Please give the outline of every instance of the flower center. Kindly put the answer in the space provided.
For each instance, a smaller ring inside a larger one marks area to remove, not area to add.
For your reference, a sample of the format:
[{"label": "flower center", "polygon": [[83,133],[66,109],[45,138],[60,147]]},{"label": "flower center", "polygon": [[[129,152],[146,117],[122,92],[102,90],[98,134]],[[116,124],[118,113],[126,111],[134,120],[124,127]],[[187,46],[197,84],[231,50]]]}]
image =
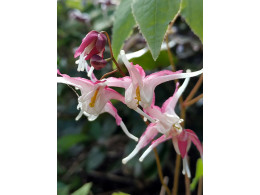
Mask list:
[{"label": "flower center", "polygon": [[140,94],[140,90],[139,85],[136,89],[136,95],[135,99],[137,100],[137,105],[139,105],[139,103],[141,100]]},{"label": "flower center", "polygon": [[181,130],[182,132],[182,128],[180,124],[181,123],[185,120],[181,119],[179,121],[174,124],[173,123],[173,128],[180,132]]},{"label": "flower center", "polygon": [[96,100],[99,90],[99,88],[97,89],[96,90],[92,98],[91,97],[91,102],[89,104],[90,107],[94,107],[95,105]]}]

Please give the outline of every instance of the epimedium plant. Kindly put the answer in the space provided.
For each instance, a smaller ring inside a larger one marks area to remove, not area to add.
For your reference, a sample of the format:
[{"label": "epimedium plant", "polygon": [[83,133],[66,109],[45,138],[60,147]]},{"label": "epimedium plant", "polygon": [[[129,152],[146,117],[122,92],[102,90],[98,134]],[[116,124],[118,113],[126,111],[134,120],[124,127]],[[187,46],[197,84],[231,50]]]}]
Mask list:
[{"label": "epimedium plant", "polygon": [[[171,194],[169,188],[163,180],[159,157],[156,150],[157,145],[167,140],[171,140],[178,156],[176,162],[183,158],[183,173],[188,178],[191,176],[188,164],[188,152],[192,141],[199,151],[202,158],[202,146],[194,131],[184,128],[185,114],[186,108],[202,98],[202,94],[193,99],[202,81],[202,77],[197,83],[187,98],[183,101],[182,94],[189,83],[189,78],[202,74],[202,70],[192,72],[187,69],[185,73],[181,70],[176,71],[171,52],[169,48],[168,39],[169,30],[172,26],[178,16],[182,16],[190,26],[194,33],[202,40],[202,18],[196,20],[191,16],[202,17],[202,1],[198,0],[198,4],[188,0],[184,1],[154,0],[148,1],[122,0],[115,13],[115,19],[112,32],[112,45],[108,33],[104,31],[90,31],[83,39],[81,44],[75,52],[76,64],[78,64],[78,71],[87,72],[88,78],[76,77],[71,77],[58,71],[58,82],[73,86],[78,97],[78,104],[77,108],[80,112],[76,119],[77,120],[85,115],[89,121],[93,121],[101,114],[107,112],[115,118],[117,125],[121,127],[125,134],[130,138],[136,141],[140,140],[130,155],[121,161],[125,164],[144,147],[150,142],[152,143],[139,159],[141,161],[153,150],[156,156],[156,161],[161,182],[167,193]],[[172,71],[166,70],[155,72],[146,76],[141,64],[135,65],[129,62],[122,47],[124,42],[130,35],[133,29],[136,24],[145,39],[154,60],[158,58],[164,38],[167,45],[169,59],[172,66]],[[129,132],[111,101],[112,99],[120,101],[141,115],[147,124],[147,128],[141,137],[139,138]],[[161,84],[172,80],[176,81],[176,88],[174,94],[165,102],[161,108],[155,105],[155,87]],[[108,62],[113,62],[116,68],[110,72],[106,73],[98,80],[93,72],[104,68]],[[105,59],[103,54],[107,43],[112,57]],[[175,113],[174,108],[179,100],[181,107],[180,117]],[[175,177],[172,193],[176,195],[178,187],[177,179]],[[128,73],[125,72],[118,62],[119,58],[122,60]],[[122,88],[125,92],[124,96],[112,88]],[[186,79],[179,89],[178,79]],[[120,72],[121,77],[111,77],[116,72]],[[153,140],[157,134],[163,134],[158,139]],[[178,171],[175,170],[176,175]],[[80,94],[76,91],[79,90]]]}]

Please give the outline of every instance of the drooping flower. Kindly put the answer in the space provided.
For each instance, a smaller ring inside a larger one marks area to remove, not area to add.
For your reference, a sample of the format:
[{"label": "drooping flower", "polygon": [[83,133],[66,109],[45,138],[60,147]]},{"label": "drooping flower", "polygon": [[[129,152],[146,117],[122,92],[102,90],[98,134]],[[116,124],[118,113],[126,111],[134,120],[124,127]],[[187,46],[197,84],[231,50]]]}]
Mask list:
[{"label": "drooping flower", "polygon": [[147,108],[151,106],[155,88],[159,85],[165,82],[177,79],[187,78],[196,76],[202,73],[203,70],[198,71],[194,72],[184,73],[181,71],[174,72],[166,70],[157,72],[146,76],[144,71],[142,67],[138,65],[134,65],[127,60],[125,53],[122,49],[120,54],[121,54],[122,59],[128,70],[130,77],[122,78],[117,79],[112,77],[108,78],[107,81],[108,86],[115,87],[120,87],[125,88],[125,102],[127,106],[133,109],[137,108],[140,104],[143,108]]},{"label": "drooping flower", "polygon": [[[91,59],[92,56],[97,55],[103,58],[103,54],[105,49],[106,40],[107,40],[106,36],[102,33],[100,33],[96,31],[91,31],[84,37],[81,44],[74,54],[74,58],[80,57],[78,61],[75,62],[78,64],[78,71],[84,71],[85,65],[85,60],[87,60]],[[91,68],[94,69],[94,67]]]},{"label": "drooping flower", "polygon": [[124,102],[123,96],[114,90],[106,86],[106,81],[98,81],[93,75],[93,79],[97,82],[93,82],[87,79],[82,78],[78,77],[71,77],[65,74],[61,74],[57,69],[57,73],[63,77],[57,77],[57,82],[66,84],[71,85],[80,90],[82,95],[78,99],[78,104],[77,108],[81,111],[76,118],[78,121],[82,116],[83,114],[88,117],[88,120],[91,121],[95,120],[101,113],[107,112],[113,116],[116,120],[117,125],[120,125],[122,129],[126,134],[128,136],[136,141],[138,140],[138,138],[129,133],[121,118],[117,113],[117,111],[110,101],[111,99],[115,99]]},{"label": "drooping flower", "polygon": [[93,65],[94,69],[99,70],[103,68],[107,64],[106,60],[105,60],[99,56],[97,55],[93,55],[90,60],[90,63],[92,67]]},{"label": "drooping flower", "polygon": [[[180,124],[184,120],[179,118],[179,116],[175,113],[174,109],[176,105],[179,98],[185,89],[189,81],[189,78],[186,78],[182,86],[178,90],[178,84],[176,85],[176,89],[173,95],[169,99],[165,101],[161,108],[155,105],[154,104],[154,98],[151,106],[145,109],[145,112],[153,118],[158,120],[154,123],[150,123],[145,131],[139,140],[139,141],[134,150],[125,158],[121,161],[125,164],[132,158],[144,147],[151,142],[152,142],[148,148],[139,159],[141,161],[157,146],[161,143],[167,140],[172,139],[173,144],[175,149],[177,153],[182,155],[183,161],[183,173],[188,175],[190,178],[190,172],[188,167],[187,158],[187,153],[192,141],[198,149],[202,157],[202,147],[200,142],[198,138],[195,133],[191,130],[187,129],[182,129],[182,126]],[[164,134],[154,141],[152,141],[158,133]]]}]

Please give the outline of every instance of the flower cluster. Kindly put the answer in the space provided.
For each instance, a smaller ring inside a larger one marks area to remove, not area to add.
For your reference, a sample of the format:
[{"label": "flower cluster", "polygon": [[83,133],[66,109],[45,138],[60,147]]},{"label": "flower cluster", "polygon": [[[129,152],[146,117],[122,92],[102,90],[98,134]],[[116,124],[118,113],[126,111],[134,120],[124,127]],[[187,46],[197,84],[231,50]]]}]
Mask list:
[{"label": "flower cluster", "polygon": [[[184,73],[181,71],[171,72],[173,71],[164,70],[147,75],[141,66],[132,64],[128,61],[124,51],[120,52],[122,60],[129,72],[129,76],[125,76],[120,78],[110,77],[104,79],[98,80],[93,73],[93,69],[98,70],[105,66],[106,62],[103,58],[103,54],[106,42],[106,36],[102,33],[91,31],[82,41],[81,45],[76,51],[74,57],[79,57],[78,63],[78,71],[82,71],[86,70],[90,79],[75,77],[71,77],[65,74],[57,73],[62,77],[58,77],[58,83],[64,83],[75,87],[81,94],[78,98],[78,104],[77,108],[80,112],[76,118],[76,121],[84,115],[91,121],[95,120],[100,114],[106,112],[112,115],[115,119],[117,125],[121,127],[125,134],[130,138],[138,142],[134,150],[126,157],[121,162],[125,164],[136,155],[139,151],[150,143],[150,145],[138,160],[143,161],[150,151],[159,144],[167,140],[171,140],[176,151],[183,159],[183,173],[190,177],[190,173],[187,160],[187,154],[192,142],[196,146],[202,158],[202,146],[196,134],[191,129],[183,129],[180,124],[184,121],[175,112],[175,107],[180,97],[187,86],[190,78],[202,74],[202,70],[194,72],[188,70]],[[120,101],[130,108],[137,112],[150,122],[143,134],[139,139],[130,133],[123,122],[116,109],[111,102],[111,98]],[[171,97],[165,101],[161,108],[155,105],[155,88],[162,83],[178,79],[186,79],[180,88],[177,82],[175,91]],[[125,88],[125,93],[123,96],[110,87],[114,87]],[[155,140],[154,139],[158,134],[162,134],[159,138]],[[87,60],[90,60],[91,67],[88,65]]]}]

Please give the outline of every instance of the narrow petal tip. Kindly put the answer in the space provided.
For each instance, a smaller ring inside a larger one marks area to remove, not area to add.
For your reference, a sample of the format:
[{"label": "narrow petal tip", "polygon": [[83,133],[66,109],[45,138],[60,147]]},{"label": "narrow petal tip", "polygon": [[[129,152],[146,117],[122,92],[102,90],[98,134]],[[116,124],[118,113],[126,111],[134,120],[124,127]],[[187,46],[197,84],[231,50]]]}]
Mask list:
[{"label": "narrow petal tip", "polygon": [[121,50],[120,53],[120,55],[125,55],[125,51],[123,50]]}]

